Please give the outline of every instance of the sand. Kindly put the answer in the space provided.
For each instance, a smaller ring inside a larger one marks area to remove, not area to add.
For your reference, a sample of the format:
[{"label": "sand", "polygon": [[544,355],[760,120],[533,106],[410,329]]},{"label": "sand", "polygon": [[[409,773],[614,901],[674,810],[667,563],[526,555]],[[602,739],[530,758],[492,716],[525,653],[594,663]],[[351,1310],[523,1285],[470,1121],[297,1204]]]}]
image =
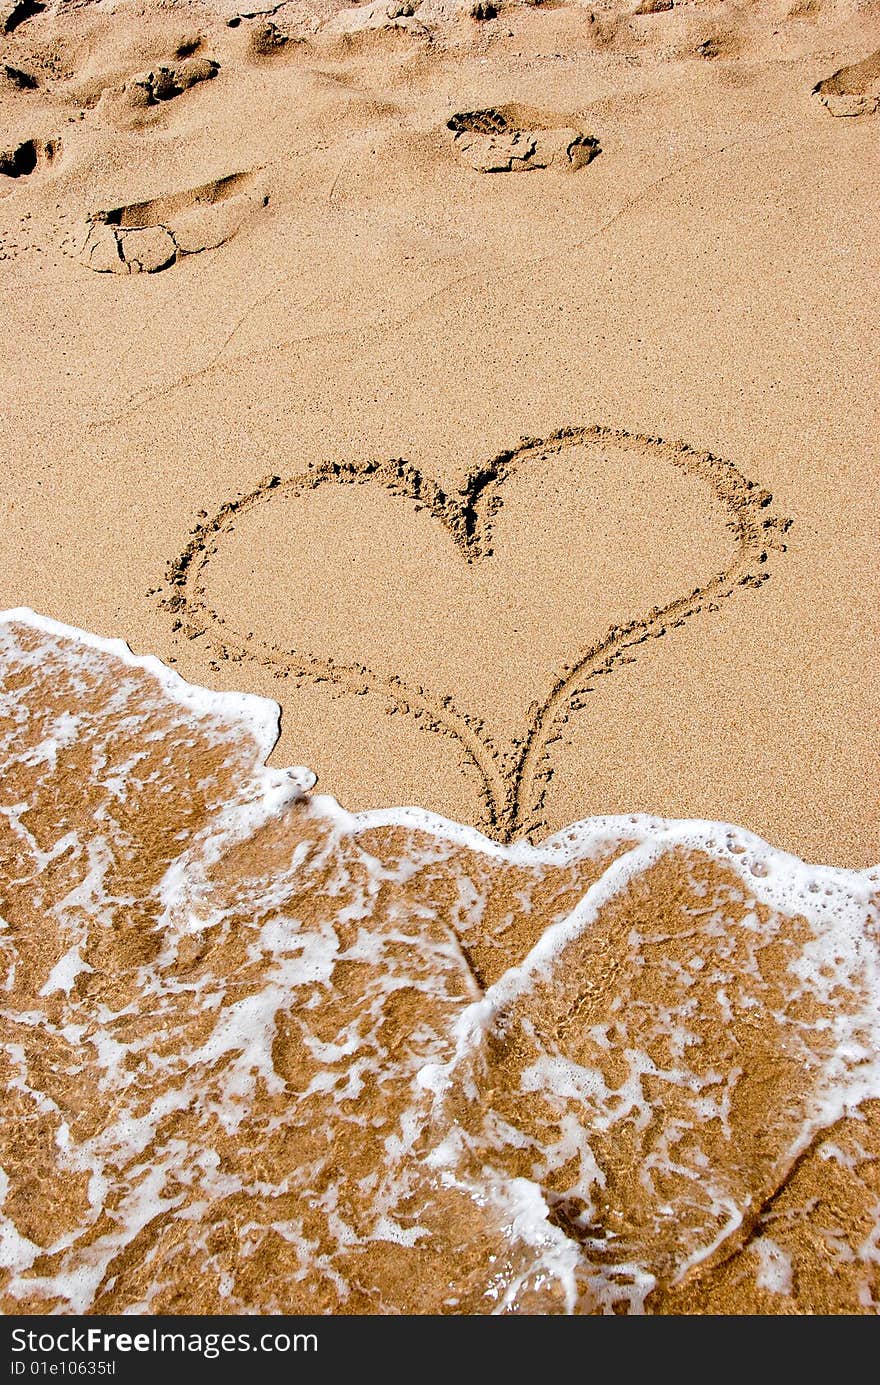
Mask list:
[{"label": "sand", "polygon": [[[847,0],[537,6],[422,4],[290,3],[248,18],[231,3],[14,5],[0,3],[0,278],[2,341],[0,607],[24,607],[155,655],[196,684],[275,698],[283,713],[272,765],[309,765],[320,789],[354,812],[413,803],[503,842],[534,842],[587,816],[639,814],[737,824],[804,861],[859,871],[878,861],[877,300],[880,5]],[[737,1311],[737,1272],[671,1292],[652,1311]],[[864,1311],[859,1288],[820,1289],[782,1306],[773,1294],[759,1311]],[[519,965],[541,933],[536,927],[505,960]]]},{"label": "sand", "polygon": [[[33,172],[2,179],[4,541],[0,553],[2,599],[132,643],[212,686],[238,686],[278,697],[286,714],[277,759],[312,764],[322,786],[353,808],[413,801],[462,820],[482,821],[481,786],[464,749],[387,710],[381,662],[390,627],[413,653],[407,672],[433,701],[451,695],[469,716],[499,725],[521,673],[525,705],[613,624],[637,620],[671,594],[685,596],[726,560],[699,488],[679,516],[694,553],[676,530],[662,559],[653,537],[682,503],[681,488],[626,477],[627,522],[580,495],[567,533],[565,477],[514,502],[532,507],[538,542],[506,570],[503,553],[482,559],[481,600],[442,531],[366,488],[314,515],[281,492],[219,558],[212,577],[233,625],[260,603],[253,650],[231,668],[214,638],[174,629],[165,576],[197,524],[271,475],[292,479],[309,467],[403,460],[451,494],[497,455],[566,427],[607,427],[712,452],[773,497],[774,514],[793,522],[769,581],[647,643],[567,720],[544,802],[540,832],[589,813],[637,810],[738,821],[805,858],[861,867],[877,859],[874,523],[876,444],[877,125],[871,113],[836,119],[812,88],[876,51],[877,7],[688,5],[633,18],[621,7],[507,8],[489,23],[425,8],[410,18],[286,6],[273,17],[277,43],[254,21],[192,5],[103,9],[51,5],[7,34],[3,59],[36,85],[2,84],[3,146],[36,146]],[[519,102],[543,113],[543,125],[592,137],[602,150],[584,166],[529,167],[527,176],[477,172],[448,121]],[[359,662],[376,672],[362,697],[260,663],[268,646],[313,659]],[[321,638],[299,628],[292,572],[304,569],[320,601]],[[152,75],[200,63],[203,79],[161,100],[145,96]],[[412,557],[427,542],[438,578],[410,594]],[[450,615],[439,668],[431,602],[439,585]],[[585,589],[580,608],[535,634],[575,584]],[[633,582],[633,528],[644,535]],[[614,487],[612,457],[597,496]]]}]

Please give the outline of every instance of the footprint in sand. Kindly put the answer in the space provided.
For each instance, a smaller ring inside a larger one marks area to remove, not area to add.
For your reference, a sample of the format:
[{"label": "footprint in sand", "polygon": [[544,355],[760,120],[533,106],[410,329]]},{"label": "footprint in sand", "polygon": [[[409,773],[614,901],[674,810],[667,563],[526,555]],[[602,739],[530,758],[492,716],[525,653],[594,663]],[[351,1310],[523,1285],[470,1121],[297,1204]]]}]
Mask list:
[{"label": "footprint in sand", "polygon": [[247,45],[247,55],[250,61],[257,63],[264,63],[283,55],[288,55],[306,42],[303,38],[286,32],[270,21],[266,21],[251,32]]},{"label": "footprint in sand", "polygon": [[0,65],[0,92],[7,91],[35,91],[39,85],[37,78],[31,73],[5,63]]},{"label": "footprint in sand", "polygon": [[253,173],[235,173],[196,187],[146,201],[98,211],[90,215],[73,242],[75,257],[90,270],[122,274],[151,273],[170,267],[181,257],[217,247],[229,241],[255,212],[269,202],[268,193]]},{"label": "footprint in sand", "polygon": [[814,87],[813,92],[834,117],[852,117],[876,113],[880,107],[880,49],[861,61],[839,69]]},{"label": "footprint in sand", "polygon": [[60,151],[60,143],[56,140],[29,139],[0,150],[0,178],[15,179],[28,176],[54,162]]},{"label": "footprint in sand", "polygon": [[181,95],[199,83],[213,79],[220,70],[220,64],[214,59],[197,55],[182,55],[182,60],[159,65],[148,71],[135,74],[120,86],[111,86],[104,89],[96,107],[100,114],[113,120],[139,115]]},{"label": "footprint in sand", "polygon": [[516,103],[498,107],[454,114],[447,123],[447,129],[452,133],[454,146],[460,157],[479,172],[513,172],[554,167],[572,171],[582,168],[601,151],[598,140],[582,130],[573,118],[554,116]]},{"label": "footprint in sand", "polygon": [[46,9],[46,5],[38,0],[0,0],[0,31],[5,35],[11,34],[23,23],[41,13]]}]

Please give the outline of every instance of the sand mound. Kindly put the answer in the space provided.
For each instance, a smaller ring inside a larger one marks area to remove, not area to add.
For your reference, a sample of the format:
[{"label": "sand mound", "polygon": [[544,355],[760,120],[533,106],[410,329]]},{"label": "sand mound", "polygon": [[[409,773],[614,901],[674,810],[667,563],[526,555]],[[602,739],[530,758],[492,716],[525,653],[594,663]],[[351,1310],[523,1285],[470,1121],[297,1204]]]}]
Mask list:
[{"label": "sand mound", "polygon": [[880,49],[864,59],[840,69],[816,85],[814,92],[833,116],[850,117],[874,114],[880,107]]}]

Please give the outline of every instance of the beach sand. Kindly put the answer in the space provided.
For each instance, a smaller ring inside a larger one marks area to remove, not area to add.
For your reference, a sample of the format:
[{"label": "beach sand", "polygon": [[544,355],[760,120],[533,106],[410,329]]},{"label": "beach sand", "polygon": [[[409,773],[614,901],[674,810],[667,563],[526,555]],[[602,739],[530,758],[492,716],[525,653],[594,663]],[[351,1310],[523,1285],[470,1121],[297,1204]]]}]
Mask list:
[{"label": "beach sand", "polygon": [[[403,889],[406,917],[452,959],[396,1078],[402,1120],[416,1071],[474,1057],[452,1043],[457,1012],[513,971],[522,1005],[561,1043],[557,995],[523,1001],[531,951],[618,859],[667,830],[645,822],[733,823],[781,852],[838,872],[847,921],[871,938],[865,870],[878,860],[877,577],[880,4],[503,5],[488,20],[441,1],[344,7],[327,0],[246,18],[231,4],[0,4],[0,604],[125,642],[203,688],[259,695],[281,704],[281,732],[225,769],[230,803],[270,750],[270,764],[309,766],[322,793],[355,814],[413,805],[525,852],[578,820],[616,819],[556,875],[529,856],[528,882],[504,883],[516,857],[450,861]],[[636,1190],[645,1148],[591,1149],[615,1190],[587,1219],[566,1193],[566,1164],[529,1172],[493,1150],[499,1187],[530,1176],[553,1208],[553,1235],[510,1247],[507,1284],[520,1311],[874,1312],[878,1130],[868,1080],[816,1115],[834,1052],[815,1047],[813,1070],[791,1078],[790,1025],[843,1024],[862,1005],[862,971],[833,995],[739,997],[768,1021],[736,1057],[711,991],[692,994],[724,1082],[734,1070],[754,1074],[728,1132],[706,1156],[725,1175],[678,1239]],[[270,1286],[251,1257],[249,1278],[226,1299],[187,1297],[187,1271],[137,1281],[137,1264],[173,1264],[180,1232],[168,1194],[130,1239],[108,1247],[100,1274],[81,1304],[96,1311],[410,1311],[412,1272],[375,1239],[346,1295],[312,1263],[304,1300],[289,1297],[314,1226],[287,1240],[293,1260]],[[461,1206],[445,1208],[434,1184],[409,1186],[406,1219],[420,1199],[461,1241],[427,1251],[415,1277],[446,1289],[431,1311],[487,1311],[482,1272],[512,1204],[502,1201],[480,1219],[460,1188]],[[730,937],[752,909],[734,865],[700,834],[695,860],[678,844],[679,860],[637,866],[651,928],[661,932],[692,891],[723,900]],[[617,979],[586,982],[594,1030],[611,1010],[643,1003],[625,975],[633,945],[615,910],[602,903],[595,945]],[[31,1260],[7,1291],[6,1311],[79,1311],[65,1286],[74,1263]],[[65,913],[53,942],[28,941],[41,912],[31,897],[7,923],[43,960],[10,983],[22,1013],[73,944]],[[274,1180],[285,1161],[307,1158],[259,1141],[285,1102],[254,1079],[246,1141],[227,1131],[225,1160],[256,1148]],[[513,931],[497,958],[489,925],[463,938],[449,899],[510,889],[505,928]],[[261,889],[330,819],[291,808],[260,868]],[[767,945],[775,967],[818,926],[798,882]],[[482,1115],[441,1084],[431,1097],[424,1149],[450,1119],[481,1149]],[[397,816],[368,849],[389,873],[432,852]],[[58,1237],[99,1214],[88,1207],[82,1149],[70,1160],[71,1200],[48,1224]],[[600,1236],[621,1236],[640,1269],[617,1300],[614,1273],[596,1270]],[[29,1240],[46,1215],[47,1185],[22,1178],[12,1221]],[[85,759],[41,793],[73,815],[84,863],[86,820],[75,807]],[[188,806],[203,751],[163,832],[192,832],[212,820],[208,805]],[[79,1023],[94,1024],[103,963],[70,981]],[[42,1133],[21,1106],[25,1170],[37,1145],[48,1167],[64,1105]],[[558,1091],[552,1116],[529,1109],[535,1147],[562,1148]],[[146,867],[127,907],[170,927]],[[648,1125],[692,1119],[656,1089]],[[216,1204],[218,1286],[236,1259]],[[52,685],[22,683],[22,704],[35,719]],[[548,1300],[534,1294],[534,1257],[553,1266]],[[568,1056],[592,1070],[602,1066],[581,1033]],[[28,1090],[47,1092],[46,1062],[34,1051]],[[507,1082],[524,1081],[517,1054],[499,1062]],[[156,845],[140,832],[130,858],[142,863]],[[214,1147],[203,1130],[180,1136],[201,1153]],[[301,1091],[301,1053],[283,1080]],[[688,960],[670,944],[664,976]]]}]

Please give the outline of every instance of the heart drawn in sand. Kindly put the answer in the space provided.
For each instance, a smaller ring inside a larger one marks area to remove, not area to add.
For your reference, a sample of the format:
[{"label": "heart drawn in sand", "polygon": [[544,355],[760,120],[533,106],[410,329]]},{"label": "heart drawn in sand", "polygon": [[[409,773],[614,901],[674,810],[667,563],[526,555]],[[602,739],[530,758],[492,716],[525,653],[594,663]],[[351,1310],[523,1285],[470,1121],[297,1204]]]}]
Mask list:
[{"label": "heart drawn in sand", "polygon": [[215,657],[251,661],[298,682],[328,683],[351,695],[379,695],[388,709],[412,716],[427,730],[452,736],[478,773],[484,807],[479,827],[502,841],[538,831],[554,749],[566,720],[584,707],[603,676],[640,656],[653,640],[737,591],[762,586],[789,522],[771,512],[771,496],[722,458],[686,446],[600,427],[565,428],[545,439],[528,439],[475,468],[454,493],[405,460],[319,463],[292,477],[268,476],[250,493],[233,498],[195,528],[183,553],[170,565],[164,603],[185,635],[206,639]]}]

